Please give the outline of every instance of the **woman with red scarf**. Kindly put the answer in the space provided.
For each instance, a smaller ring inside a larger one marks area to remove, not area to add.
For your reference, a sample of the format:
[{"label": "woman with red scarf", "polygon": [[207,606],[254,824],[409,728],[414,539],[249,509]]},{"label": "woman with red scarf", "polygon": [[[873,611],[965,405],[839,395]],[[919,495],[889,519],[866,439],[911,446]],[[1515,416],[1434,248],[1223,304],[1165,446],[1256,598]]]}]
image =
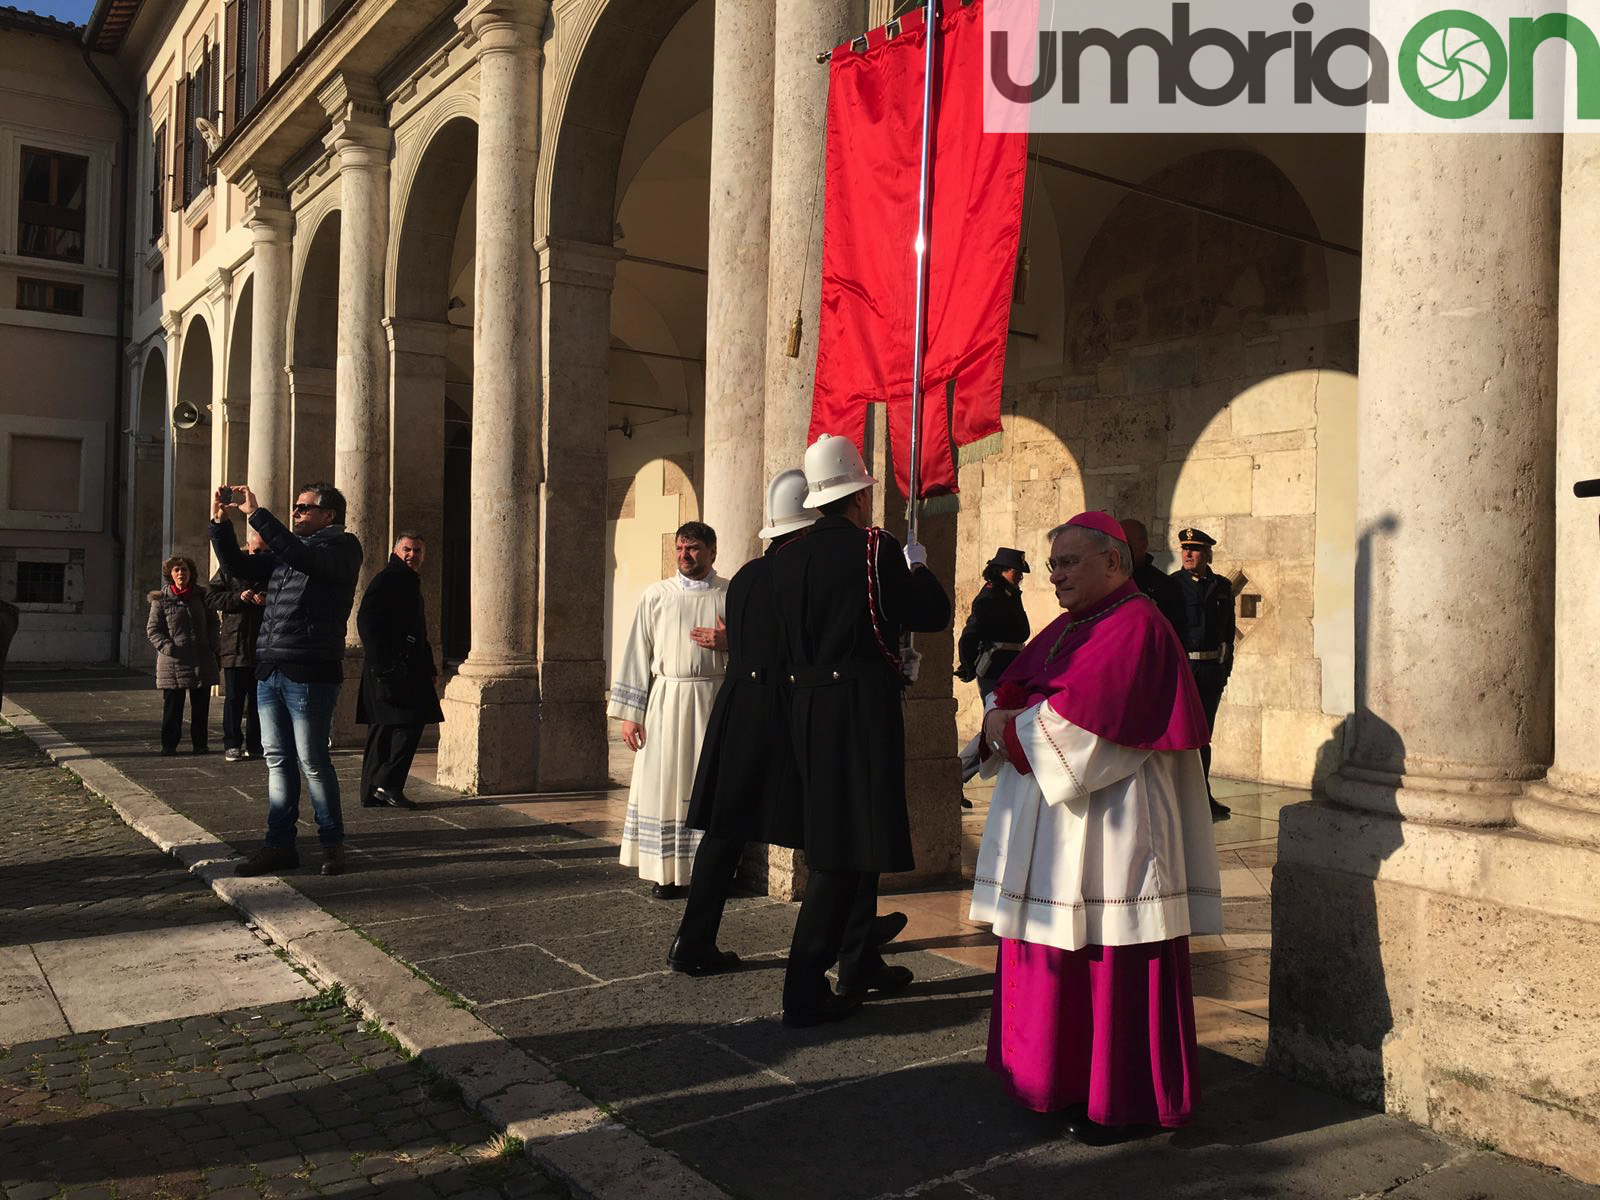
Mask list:
[{"label": "woman with red scarf", "polygon": [[1130,552],[1119,524],[1107,514],[1089,511],[1053,531],[1049,576],[1065,613],[1034,638],[1001,678],[985,715],[983,773],[997,780],[977,864],[971,915],[1000,936],[987,1061],[1021,1103],[1038,1111],[1068,1110],[1068,1132],[1093,1145],[1115,1141],[1128,1127],[1185,1125],[1200,1094],[1187,937],[1221,931],[1220,882],[1199,748],[1207,743],[1206,719],[1181,644],[1159,609],[1129,578]]},{"label": "woman with red scarf", "polygon": [[161,730],[161,755],[174,755],[181,736],[185,693],[189,696],[191,745],[195,754],[208,753],[209,690],[219,681],[220,639],[216,619],[205,604],[203,589],[196,585],[196,569],[191,559],[178,555],[165,560],[162,572],[167,582],[161,591],[149,593],[150,607],[146,634],[157,651],[156,683],[163,693],[163,718]]}]

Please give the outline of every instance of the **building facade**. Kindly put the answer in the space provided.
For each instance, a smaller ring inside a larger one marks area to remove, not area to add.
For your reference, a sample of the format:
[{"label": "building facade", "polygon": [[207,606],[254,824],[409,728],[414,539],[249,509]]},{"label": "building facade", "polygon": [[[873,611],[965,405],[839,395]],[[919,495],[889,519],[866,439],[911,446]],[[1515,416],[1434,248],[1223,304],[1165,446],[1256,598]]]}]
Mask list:
[{"label": "building facade", "polygon": [[[1041,563],[1044,531],[1084,506],[1144,520],[1165,566],[1182,525],[1207,528],[1238,593],[1242,642],[1218,726],[1219,773],[1319,788],[1319,799],[1286,812],[1276,873],[1271,1058],[1277,1068],[1440,1127],[1600,1179],[1600,1056],[1590,1036],[1600,1013],[1600,729],[1582,688],[1600,669],[1600,599],[1584,582],[1596,514],[1570,496],[1572,479],[1598,474],[1587,283],[1597,166],[1585,138],[1203,136],[1034,138],[1000,444],[961,468],[962,511],[927,519],[923,537],[963,611],[994,548],[1020,545]],[[670,532],[691,516],[712,522],[729,572],[755,550],[766,479],[803,456],[816,344],[826,72],[816,56],[891,14],[863,0],[349,0],[335,7],[256,0],[101,0],[85,41],[114,66],[130,116],[125,390],[104,450],[111,460],[103,536],[123,541],[120,654],[141,660],[139,596],[172,550],[202,556],[210,488],[246,481],[276,510],[313,478],[337,482],[374,572],[395,529],[419,528],[434,546],[427,599],[450,670],[439,754],[440,781],[481,793],[590,788],[606,778],[606,667],[641,589],[670,569]],[[920,878],[959,871],[955,746],[975,718],[974,697],[929,668],[908,695],[908,770]],[[1039,571],[1025,595],[1037,629],[1055,613]],[[770,885],[791,889],[796,864],[775,854]],[[944,634],[919,643],[931,664],[952,657]]]}]

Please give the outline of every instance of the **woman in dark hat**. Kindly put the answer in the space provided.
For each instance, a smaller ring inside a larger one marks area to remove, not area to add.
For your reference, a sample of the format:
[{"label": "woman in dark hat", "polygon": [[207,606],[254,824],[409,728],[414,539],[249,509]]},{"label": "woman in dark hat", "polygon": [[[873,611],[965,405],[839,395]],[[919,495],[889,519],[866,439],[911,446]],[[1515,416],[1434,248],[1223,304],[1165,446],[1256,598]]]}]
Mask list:
[{"label": "woman in dark hat", "polygon": [[1021,576],[1031,571],[1021,550],[1001,546],[983,569],[984,585],[972,602],[971,611],[958,643],[958,676],[966,682],[976,681],[985,701],[1001,675],[1025,645],[1031,632],[1020,591]]}]

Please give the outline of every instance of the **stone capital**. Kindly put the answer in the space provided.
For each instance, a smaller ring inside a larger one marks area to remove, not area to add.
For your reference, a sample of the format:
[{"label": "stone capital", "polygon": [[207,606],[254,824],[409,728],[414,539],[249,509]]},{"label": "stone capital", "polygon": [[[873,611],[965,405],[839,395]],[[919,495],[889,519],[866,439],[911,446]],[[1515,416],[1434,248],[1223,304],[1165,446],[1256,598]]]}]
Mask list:
[{"label": "stone capital", "polygon": [[231,294],[233,272],[225,267],[221,267],[209,274],[205,281],[205,288],[208,298],[215,300],[225,299]]},{"label": "stone capital", "polygon": [[410,318],[387,317],[382,320],[391,352],[398,354],[412,354],[442,358],[447,351],[453,326],[447,323]]},{"label": "stone capital", "polygon": [[465,35],[465,45],[478,47],[479,53],[523,51],[542,58],[541,40],[551,7],[549,0],[472,0],[455,18],[457,25]]},{"label": "stone capital", "polygon": [[182,320],[180,312],[173,310],[169,310],[162,313],[160,321],[162,327],[169,339],[175,341],[179,338]]},{"label": "stone capital", "polygon": [[382,151],[386,164],[391,141],[384,98],[375,81],[367,77],[336,71],[317,92],[317,101],[333,123],[323,143],[339,155],[341,165],[375,166],[371,152]]},{"label": "stone capital", "polygon": [[539,256],[541,283],[590,288],[609,292],[613,288],[617,263],[625,256],[625,252],[617,247],[570,239],[542,237],[535,240],[534,247]]},{"label": "stone capital", "polygon": [[277,175],[257,172],[251,169],[242,174],[236,182],[243,193],[247,210],[243,223],[251,231],[255,241],[273,241],[287,238],[294,226],[288,190]]}]

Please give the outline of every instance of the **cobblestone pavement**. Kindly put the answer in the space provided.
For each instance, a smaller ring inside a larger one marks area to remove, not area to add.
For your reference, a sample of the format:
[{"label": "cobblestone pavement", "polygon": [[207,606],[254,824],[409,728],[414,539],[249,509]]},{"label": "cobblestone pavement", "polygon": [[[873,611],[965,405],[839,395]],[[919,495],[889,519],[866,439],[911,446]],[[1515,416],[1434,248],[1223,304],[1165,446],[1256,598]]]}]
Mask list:
[{"label": "cobblestone pavement", "polygon": [[[284,874],[285,883],[454,995],[499,1035],[544,1063],[605,1111],[733,1196],[755,1200],[1029,1200],[1040,1195],[1121,1196],[1131,1200],[1333,1200],[1382,1196],[1389,1200],[1598,1200],[1600,1191],[1326,1095],[1261,1070],[1252,1060],[1202,1047],[1198,1063],[1205,1097],[1191,1126],[1106,1149],[1086,1148],[1063,1136],[1060,1118],[1020,1110],[983,1064],[993,975],[935,952],[939,944],[895,945],[895,960],[916,970],[916,983],[836,1026],[793,1032],[778,1023],[778,994],[795,908],[764,897],[740,897],[729,907],[722,943],[747,958],[746,970],[701,980],[673,974],[663,962],[681,907],[651,900],[635,873],[617,866],[615,842],[575,826],[572,795],[484,801],[414,781],[415,812],[345,806],[351,872],[331,879],[305,869]],[[159,700],[147,676],[103,667],[89,672],[8,671],[8,698],[241,852],[260,844],[264,788],[259,763],[223,764],[219,756],[156,755]],[[1256,849],[1228,868],[1247,876],[1266,868]],[[374,1154],[384,1125],[357,1121]],[[355,774],[358,755],[336,755],[342,778]],[[375,1067],[377,1079],[401,1078],[401,1063]],[[1264,889],[1240,902],[1264,909]]]},{"label": "cobblestone pavement", "polygon": [[[363,1026],[332,992],[299,1002],[260,1006],[8,1045],[5,998],[0,994],[0,1198],[38,1200],[46,1197],[117,1198],[369,1197],[400,1200],[412,1197],[565,1197],[567,1193],[463,1106],[453,1085],[408,1061],[387,1036]],[[233,919],[230,909],[10,729],[0,730],[0,949],[166,928],[175,941],[185,929]]]}]

